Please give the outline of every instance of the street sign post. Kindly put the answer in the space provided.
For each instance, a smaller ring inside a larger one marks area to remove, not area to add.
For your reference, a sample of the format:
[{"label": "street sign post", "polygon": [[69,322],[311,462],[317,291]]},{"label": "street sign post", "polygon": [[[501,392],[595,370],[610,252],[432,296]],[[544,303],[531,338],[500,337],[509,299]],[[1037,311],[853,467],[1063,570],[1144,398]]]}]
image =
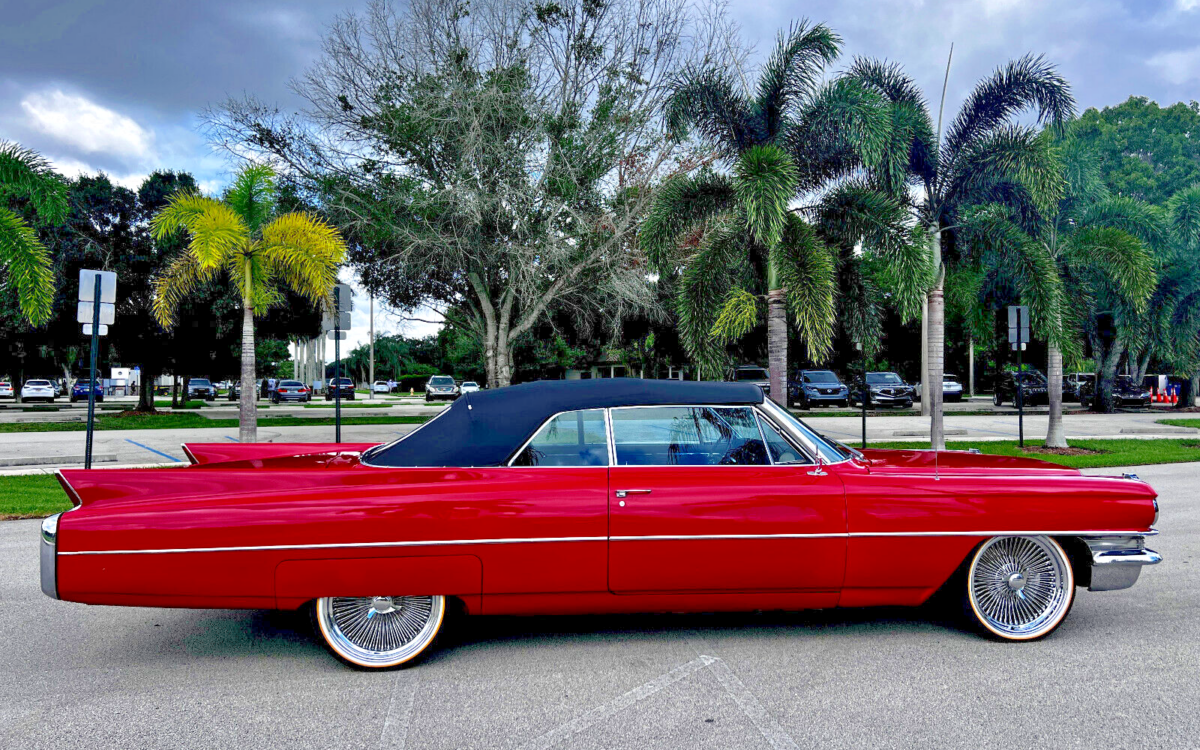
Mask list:
[{"label": "street sign post", "polygon": [[335,371],[332,383],[334,390],[335,412],[335,443],[341,443],[340,350],[340,341],[347,339],[345,331],[351,328],[350,313],[353,308],[351,287],[347,284],[337,284],[334,288],[334,310],[325,317],[326,330],[330,333],[335,342]]},{"label": "street sign post", "polygon": [[1018,410],[1019,434],[1018,444],[1022,449],[1024,444],[1023,437],[1023,372],[1022,353],[1029,338],[1029,307],[1021,305],[1008,306],[1009,343],[1017,353],[1017,373],[1014,379],[1015,383],[1016,402]]},{"label": "street sign post", "polygon": [[93,445],[96,376],[99,336],[107,334],[107,325],[115,323],[116,276],[113,272],[90,270],[81,270],[77,312],[77,321],[84,324],[83,333],[91,338],[90,357],[90,378],[88,388],[88,408],[85,453],[85,469],[91,469]]}]

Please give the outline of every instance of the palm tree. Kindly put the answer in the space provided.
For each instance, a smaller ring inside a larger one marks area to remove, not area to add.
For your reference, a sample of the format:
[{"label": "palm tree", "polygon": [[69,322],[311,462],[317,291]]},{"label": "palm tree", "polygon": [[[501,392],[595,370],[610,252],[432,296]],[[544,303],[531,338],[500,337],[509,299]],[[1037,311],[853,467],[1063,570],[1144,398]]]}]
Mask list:
[{"label": "palm tree", "polygon": [[200,285],[209,282],[224,272],[239,292],[243,309],[239,438],[243,443],[256,441],[256,404],[254,318],[283,300],[280,288],[285,286],[316,304],[328,307],[331,291],[337,280],[338,269],[347,251],[339,232],[317,216],[302,212],[275,215],[275,173],[267,166],[255,165],[242,169],[221,201],[194,194],[176,195],[151,221],[154,237],[161,240],[183,229],[191,236],[187,248],[172,260],[155,283],[154,316],[165,328],[173,325],[178,305]]},{"label": "palm tree", "polygon": [[[879,161],[891,131],[888,102],[847,76],[822,84],[823,72],[838,56],[841,40],[829,27],[801,22],[779,37],[753,91],[743,79],[740,86],[726,69],[713,66],[685,71],[666,106],[668,127],[679,138],[692,129],[724,170],[707,165],[665,180],[641,229],[640,240],[651,260],[665,274],[680,274],[676,308],[684,347],[705,373],[717,377],[724,357],[724,344],[756,327],[765,301],[772,399],[786,405],[787,317],[793,318],[811,360],[821,360],[830,352],[833,329],[837,258],[830,248],[845,236],[822,230],[840,225],[846,232],[891,237],[900,226],[898,211],[882,216],[870,210],[887,196],[868,195],[875,203],[854,200],[870,193],[863,185],[839,184],[838,180]],[[788,210],[797,193],[813,193],[834,185],[841,188],[799,211]],[[830,218],[831,200],[840,199],[858,212]],[[800,214],[818,218],[810,225]]]},{"label": "palm tree", "polygon": [[[50,256],[32,227],[17,213],[0,205],[0,267],[4,267],[16,289],[18,301],[23,315],[33,326],[45,323],[51,316],[55,288]],[[0,142],[0,197],[20,197],[28,200],[40,222],[56,224],[65,220],[69,209],[65,184],[51,169],[48,163],[40,156],[15,144]]]},{"label": "palm tree", "polygon": [[[926,348],[927,368],[922,380],[931,420],[931,443],[935,449],[944,449],[942,382],[944,367],[944,283],[947,271],[959,258],[960,214],[965,207],[981,204],[1003,205],[1005,215],[1029,220],[1043,214],[1058,201],[1061,181],[1052,147],[1033,127],[1014,123],[1015,116],[1029,109],[1037,109],[1038,122],[1060,128],[1074,111],[1074,101],[1066,81],[1040,57],[1027,56],[1008,63],[977,84],[942,136],[940,112],[935,130],[929,111],[910,78],[894,66],[873,60],[857,60],[848,73],[894,103],[903,115],[893,132],[909,144],[909,149],[889,151],[904,154],[905,160],[895,162],[894,172],[905,171],[924,191],[916,207],[916,219],[928,234],[933,273],[924,311],[929,335]],[[981,218],[994,218],[1002,214],[994,209]]]}]

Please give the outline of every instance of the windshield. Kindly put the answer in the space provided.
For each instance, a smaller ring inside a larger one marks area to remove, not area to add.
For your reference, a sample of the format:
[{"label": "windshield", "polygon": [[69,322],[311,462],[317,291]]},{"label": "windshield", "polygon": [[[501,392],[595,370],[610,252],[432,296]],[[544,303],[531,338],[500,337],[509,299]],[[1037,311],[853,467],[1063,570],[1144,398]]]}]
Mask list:
[{"label": "windshield", "polygon": [[191,385],[206,386],[210,384],[207,379],[193,378],[189,380]]},{"label": "windshield", "polygon": [[337,378],[332,381],[334,385],[352,385],[353,381],[348,378]]},{"label": "windshield", "polygon": [[27,381],[27,385],[32,386],[51,386],[50,382],[46,380],[31,380]]},{"label": "windshield", "polygon": [[958,383],[957,375],[948,374],[943,374],[943,383]]},{"label": "windshield", "polygon": [[436,376],[430,379],[430,384],[440,386],[453,385],[454,381],[452,377],[446,376]]},{"label": "windshield", "polygon": [[869,384],[888,385],[902,384],[903,382],[896,373],[888,372],[881,372],[879,373],[868,373],[866,377]]},{"label": "windshield", "polygon": [[1034,371],[1029,372],[1014,373],[1014,378],[1023,383],[1042,383],[1046,381],[1044,377],[1040,372]]},{"label": "windshield", "polygon": [[835,384],[839,382],[837,377],[831,371],[812,371],[804,374],[804,382],[813,383],[824,383]]},{"label": "windshield", "polygon": [[735,370],[734,380],[738,381],[755,381],[768,380],[769,376],[766,370],[762,368],[747,368]]},{"label": "windshield", "polygon": [[463,388],[464,387],[478,387],[477,383],[473,381],[466,381],[462,383]]},{"label": "windshield", "polygon": [[298,381],[294,380],[284,380],[279,383],[280,386],[295,387],[304,385]]},{"label": "windshield", "polygon": [[812,429],[802,421],[769,399],[765,399],[760,407],[765,412],[782,427],[800,435],[804,442],[820,451],[823,459],[827,462],[838,462],[849,458],[855,454],[852,450]]}]

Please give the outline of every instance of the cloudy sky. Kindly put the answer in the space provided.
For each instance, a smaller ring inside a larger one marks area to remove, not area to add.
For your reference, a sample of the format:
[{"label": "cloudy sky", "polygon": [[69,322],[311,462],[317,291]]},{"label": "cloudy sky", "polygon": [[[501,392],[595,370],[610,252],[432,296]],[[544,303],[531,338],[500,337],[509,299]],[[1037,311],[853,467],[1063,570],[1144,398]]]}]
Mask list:
[{"label": "cloudy sky", "polygon": [[[15,140],[44,154],[66,175],[103,171],[120,183],[135,186],[156,167],[192,171],[206,191],[220,190],[232,168],[225,157],[210,150],[198,128],[197,113],[208,105],[245,92],[288,109],[301,106],[288,86],[314,60],[324,26],[338,14],[359,7],[359,0],[201,0],[0,0],[0,139]],[[1118,104],[1132,94],[1147,96],[1163,104],[1200,99],[1200,0],[738,0],[730,0],[730,9],[750,41],[767,50],[777,30],[800,16],[828,23],[846,38],[846,61],[859,54],[901,61],[924,87],[930,101],[937,99],[950,43],[955,49],[947,100],[951,112],[977,79],[1000,63],[1027,52],[1045,53],[1071,82],[1081,108]],[[419,335],[432,331],[430,324],[406,322],[385,313],[376,316],[376,329]],[[365,339],[367,304],[359,298],[350,343]]]}]

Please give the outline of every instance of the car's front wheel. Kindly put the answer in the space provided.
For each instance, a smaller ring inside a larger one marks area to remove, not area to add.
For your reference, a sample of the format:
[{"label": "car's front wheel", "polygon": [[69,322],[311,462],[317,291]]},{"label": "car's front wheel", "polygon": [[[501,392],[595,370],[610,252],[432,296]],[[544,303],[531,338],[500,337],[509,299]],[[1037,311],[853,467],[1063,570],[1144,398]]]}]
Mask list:
[{"label": "car's front wheel", "polygon": [[964,611],[973,624],[987,633],[1002,640],[1023,641],[1042,638],[1057,628],[1072,607],[1075,585],[1071,564],[1061,546],[1052,538],[1044,536],[1025,537],[995,537],[982,544],[973,556],[968,571],[964,596]]},{"label": "car's front wheel", "polygon": [[316,626],[326,645],[339,659],[355,666],[371,669],[389,669],[410,663],[426,651],[435,640],[441,628],[446,608],[445,597],[437,596],[326,597],[317,600],[313,612]]}]

